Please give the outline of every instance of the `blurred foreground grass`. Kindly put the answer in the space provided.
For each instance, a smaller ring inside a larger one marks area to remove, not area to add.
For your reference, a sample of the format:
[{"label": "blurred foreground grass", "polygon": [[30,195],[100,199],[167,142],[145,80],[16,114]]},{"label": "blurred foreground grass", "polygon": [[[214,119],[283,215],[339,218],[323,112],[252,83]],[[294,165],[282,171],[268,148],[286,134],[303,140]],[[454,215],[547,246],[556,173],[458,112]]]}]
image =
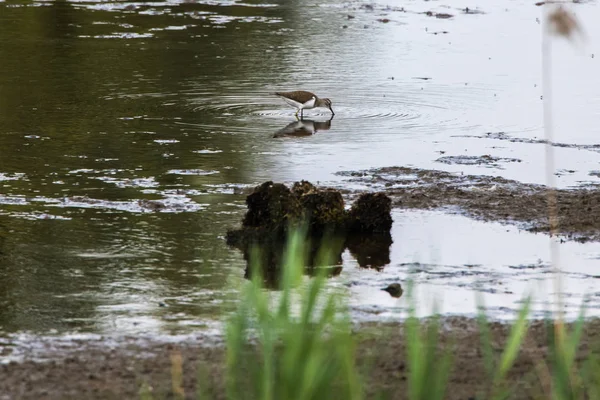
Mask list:
[{"label": "blurred foreground grass", "polygon": [[[252,280],[241,286],[239,308],[229,318],[226,329],[226,360],[224,393],[211,393],[201,375],[196,398],[259,399],[360,399],[369,398],[444,399],[450,397],[454,360],[462,355],[455,352],[453,339],[439,340],[443,321],[439,315],[423,321],[415,317],[412,283],[407,283],[408,316],[400,326],[405,354],[394,354],[406,366],[405,379],[398,379],[397,387],[377,391],[369,390],[369,364],[359,365],[356,349],[361,339],[369,335],[377,336],[385,342],[386,330],[353,333],[346,301],[340,293],[325,289],[325,273],[308,278],[303,275],[307,248],[300,233],[291,236],[281,270],[282,291],[274,292],[264,288],[260,265],[254,265]],[[547,342],[547,355],[535,360],[532,370],[516,378],[510,371],[528,335],[530,302],[527,298],[510,328],[506,341],[499,347],[490,330],[491,324],[480,299],[477,321],[480,343],[472,343],[472,349],[482,354],[485,380],[481,382],[479,391],[473,399],[537,398],[542,399],[600,399],[600,359],[594,351],[580,346],[584,322],[583,307],[579,319],[568,327],[559,319],[548,318],[545,322]],[[177,399],[192,398],[183,391],[183,372],[181,356],[171,358],[172,396]],[[530,384],[534,379],[536,390],[526,397],[522,392],[524,383]],[[322,246],[319,265],[328,266],[327,246]],[[389,350],[374,345],[372,357]],[[142,399],[154,398],[149,392],[143,390]]]}]

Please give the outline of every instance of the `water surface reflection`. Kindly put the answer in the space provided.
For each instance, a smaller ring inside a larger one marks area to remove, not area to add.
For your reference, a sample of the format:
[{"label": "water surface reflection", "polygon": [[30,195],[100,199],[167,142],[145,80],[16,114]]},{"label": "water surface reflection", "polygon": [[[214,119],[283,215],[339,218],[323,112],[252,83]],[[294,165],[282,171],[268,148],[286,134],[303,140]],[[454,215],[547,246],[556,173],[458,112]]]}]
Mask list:
[{"label": "water surface reflection", "polygon": [[[446,21],[428,17],[426,11],[448,12],[444,3],[374,4],[370,11],[346,1],[315,2],[170,0],[150,2],[94,2],[66,1],[0,2],[0,288],[0,331],[175,332],[201,326],[232,308],[232,280],[243,281],[245,263],[242,255],[225,247],[223,236],[242,216],[247,188],[265,181],[339,183],[338,171],[395,165],[434,168],[477,174],[492,174],[535,183],[544,182],[543,145],[486,139],[485,132],[504,132],[514,138],[541,137],[538,6],[505,0],[490,5],[480,14],[460,14]],[[557,123],[561,143],[598,141],[590,126],[597,126],[600,83],[595,59],[558,48],[555,74],[560,88]],[[329,119],[329,111],[308,110],[303,121],[289,123],[290,109],[268,93],[283,87],[326,94],[336,105],[335,123]],[[598,168],[597,152],[563,148],[557,150],[558,168],[575,172],[557,178],[562,187],[599,179],[587,173]],[[484,154],[524,160],[501,169],[435,163],[442,151],[449,156],[480,156]],[[386,286],[376,279],[399,278],[389,267],[373,280],[363,278],[378,268],[353,270],[353,257],[348,251],[340,277]],[[402,246],[403,262],[414,261],[414,249],[435,253],[437,247],[394,238]],[[593,37],[598,11],[593,4],[578,4],[585,27]],[[393,246],[389,257],[381,250],[365,256],[365,264],[398,263]],[[310,135],[309,140],[276,140],[272,137]],[[454,296],[455,309],[463,309],[464,296]],[[501,34],[488,27],[512,26]],[[410,236],[397,224],[396,234]]]}]

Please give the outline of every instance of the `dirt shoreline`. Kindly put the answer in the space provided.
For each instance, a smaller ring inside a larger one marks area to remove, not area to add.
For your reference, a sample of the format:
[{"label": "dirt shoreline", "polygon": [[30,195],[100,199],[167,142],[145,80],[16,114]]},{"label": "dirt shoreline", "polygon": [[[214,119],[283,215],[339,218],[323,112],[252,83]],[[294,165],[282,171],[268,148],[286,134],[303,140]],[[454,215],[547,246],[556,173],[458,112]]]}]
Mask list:
[{"label": "dirt shoreline", "polygon": [[[186,399],[195,399],[198,387],[198,376],[206,376],[202,382],[209,382],[211,398],[224,400],[224,347],[208,345],[196,340],[187,340],[176,343],[152,342],[141,345],[133,339],[120,342],[119,346],[100,346],[96,343],[82,341],[72,350],[46,354],[47,361],[28,360],[0,365],[0,399],[140,399],[140,389],[147,384],[155,398],[176,398],[172,392],[171,370],[173,357],[182,359],[183,383]],[[368,399],[382,391],[390,399],[405,399],[407,392],[407,364],[401,323],[368,323],[357,329],[357,363],[365,372],[364,380]],[[450,317],[444,318],[440,346],[453,354],[453,364],[447,399],[477,399],[486,387],[483,360],[476,320],[467,318]],[[547,356],[547,329],[542,321],[533,321],[514,367],[509,374],[511,380],[518,383],[519,388],[511,399],[545,398],[546,377],[543,373],[544,362]],[[586,355],[600,341],[600,319],[586,321],[578,361],[584,360]],[[493,348],[496,355],[500,355],[509,332],[510,325],[492,322],[491,329]]]},{"label": "dirt shoreline", "polygon": [[[448,212],[459,213],[484,221],[493,221],[514,224],[527,231],[549,233],[550,229],[548,219],[548,195],[550,190],[547,186],[524,183],[499,177],[480,175],[465,175],[436,170],[428,170],[405,167],[387,167],[363,171],[340,172],[340,175],[350,177],[350,182],[368,187],[373,190],[381,191],[391,197],[395,208],[420,209],[442,209]],[[562,239],[583,242],[600,241],[600,187],[592,186],[584,188],[555,189],[558,211],[558,232]],[[349,192],[350,197],[363,191]]]}]

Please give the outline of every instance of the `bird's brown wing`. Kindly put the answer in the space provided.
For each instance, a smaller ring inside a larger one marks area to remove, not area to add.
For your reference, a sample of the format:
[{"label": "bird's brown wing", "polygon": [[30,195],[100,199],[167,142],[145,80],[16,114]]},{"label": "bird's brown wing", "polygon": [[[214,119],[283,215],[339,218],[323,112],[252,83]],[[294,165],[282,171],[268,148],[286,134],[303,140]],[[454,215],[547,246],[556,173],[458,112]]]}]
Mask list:
[{"label": "bird's brown wing", "polygon": [[303,104],[311,100],[314,96],[316,99],[316,97],[313,93],[306,91],[292,91],[290,92],[276,92],[275,94],[279,96],[285,97],[287,98]]}]

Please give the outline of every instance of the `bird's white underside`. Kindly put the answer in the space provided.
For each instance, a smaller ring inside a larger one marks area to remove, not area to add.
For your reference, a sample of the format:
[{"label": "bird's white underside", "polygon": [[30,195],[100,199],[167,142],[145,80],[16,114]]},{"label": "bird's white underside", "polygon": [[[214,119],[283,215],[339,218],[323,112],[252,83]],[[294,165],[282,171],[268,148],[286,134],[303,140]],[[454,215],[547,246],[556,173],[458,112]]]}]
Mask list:
[{"label": "bird's white underside", "polygon": [[310,100],[304,103],[302,103],[283,97],[281,97],[286,103],[295,108],[300,109],[310,109],[314,108],[314,107],[316,100],[314,97]]}]

